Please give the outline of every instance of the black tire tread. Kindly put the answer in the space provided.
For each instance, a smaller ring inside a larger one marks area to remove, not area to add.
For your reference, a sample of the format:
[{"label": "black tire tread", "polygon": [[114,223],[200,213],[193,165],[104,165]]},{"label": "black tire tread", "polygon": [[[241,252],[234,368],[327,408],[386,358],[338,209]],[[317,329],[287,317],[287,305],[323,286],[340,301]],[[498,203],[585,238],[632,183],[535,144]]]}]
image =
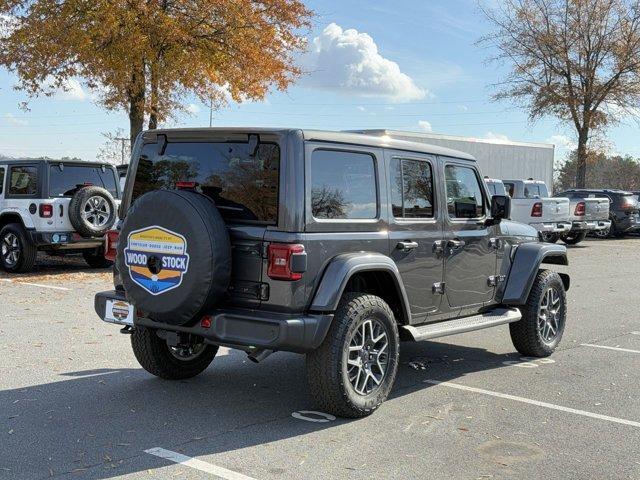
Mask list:
[{"label": "black tire tread", "polygon": [[18,223],[11,223],[4,226],[0,231],[0,240],[4,236],[5,232],[10,231],[16,235],[22,246],[21,256],[16,266],[12,268],[8,268],[4,265],[4,261],[1,262],[5,270],[11,273],[24,273],[32,271],[36,262],[37,252],[37,248],[28,237],[26,232],[22,225]]},{"label": "black tire tread", "polygon": [[[345,294],[341,300],[328,333],[322,345],[315,351],[307,354],[306,366],[310,391],[317,405],[322,411],[349,418],[358,418],[366,416],[375,411],[386,398],[386,394],[366,408],[360,408],[349,401],[340,368],[344,336],[353,318],[360,312],[373,308],[380,308],[393,320],[394,315],[387,303],[379,297],[373,295],[354,292]],[[396,368],[389,373],[390,384],[393,385],[397,371],[397,357]],[[393,333],[397,345],[399,345],[399,335],[396,327]]]},{"label": "black tire tread", "polygon": [[511,338],[514,346],[519,353],[525,356],[544,358],[551,355],[555,349],[545,344],[539,339],[537,327],[537,320],[540,298],[543,293],[552,279],[557,280],[562,286],[562,281],[557,273],[549,270],[540,270],[537,275],[525,305],[521,307],[522,317],[520,321],[509,324]]},{"label": "black tire tread", "polygon": [[569,245],[575,245],[583,241],[586,237],[588,232],[586,231],[582,231],[573,234],[563,235],[561,238],[563,242]]},{"label": "black tire tread", "polygon": [[96,253],[94,252],[85,252],[82,254],[85,261],[90,267],[95,269],[106,268],[113,266],[113,262],[108,260],[104,257],[101,252]]},{"label": "black tire tread", "polygon": [[189,361],[180,361],[171,355],[165,341],[156,335],[155,331],[145,328],[135,328],[131,335],[131,342],[133,351],[136,358],[142,367],[148,372],[157,377],[168,380],[180,380],[194,377],[201,373],[210,365],[218,351],[218,346],[207,345],[205,351],[199,356],[193,360]]}]

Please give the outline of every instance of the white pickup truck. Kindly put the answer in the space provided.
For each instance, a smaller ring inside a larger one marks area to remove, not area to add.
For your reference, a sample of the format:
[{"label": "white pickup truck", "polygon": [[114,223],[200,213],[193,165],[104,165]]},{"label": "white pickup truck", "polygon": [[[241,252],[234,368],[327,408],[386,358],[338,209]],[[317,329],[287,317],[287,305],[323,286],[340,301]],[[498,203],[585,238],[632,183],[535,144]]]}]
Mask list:
[{"label": "white pickup truck", "polygon": [[560,198],[550,197],[546,184],[542,181],[530,180],[503,180],[504,185],[511,200],[511,220],[531,225],[539,231],[543,240],[552,240],[558,235],[562,235],[570,232],[572,225],[570,218],[570,200],[566,198]]}]

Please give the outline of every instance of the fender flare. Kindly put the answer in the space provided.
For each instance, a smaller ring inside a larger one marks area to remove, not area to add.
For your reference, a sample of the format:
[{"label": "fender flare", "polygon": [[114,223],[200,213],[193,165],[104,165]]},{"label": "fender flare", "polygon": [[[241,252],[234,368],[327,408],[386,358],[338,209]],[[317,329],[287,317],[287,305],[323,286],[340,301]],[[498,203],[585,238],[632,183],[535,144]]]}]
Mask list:
[{"label": "fender flare", "polygon": [[30,216],[24,216],[20,210],[6,209],[0,212],[0,223],[4,224],[11,223],[16,223],[11,221],[7,222],[5,220],[9,218],[14,219],[18,222],[22,224],[25,229],[34,229],[35,226]]},{"label": "fender flare", "polygon": [[[541,265],[542,264],[568,265],[567,249],[565,245],[552,244],[536,242],[537,243],[527,243],[517,246],[509,272],[501,302],[506,305],[510,305],[517,306],[525,304]],[[570,280],[568,275],[564,274],[560,274],[566,290],[568,290],[570,285]]]},{"label": "fender flare", "polygon": [[310,311],[317,312],[335,312],[349,280],[356,274],[362,272],[384,272],[390,274],[399,297],[403,316],[400,323],[409,323],[410,315],[410,308],[407,295],[397,266],[391,258],[382,254],[374,252],[361,252],[338,255],[332,259],[325,270],[312,301]]}]

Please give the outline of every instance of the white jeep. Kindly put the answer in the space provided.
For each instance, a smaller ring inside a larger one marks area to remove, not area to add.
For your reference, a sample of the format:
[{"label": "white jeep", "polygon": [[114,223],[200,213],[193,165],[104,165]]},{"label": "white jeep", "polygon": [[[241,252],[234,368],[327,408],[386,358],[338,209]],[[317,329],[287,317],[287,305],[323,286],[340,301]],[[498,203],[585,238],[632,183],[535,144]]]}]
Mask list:
[{"label": "white jeep", "polygon": [[103,268],[112,264],[103,257],[104,236],[117,219],[117,209],[119,205],[120,191],[116,169],[111,165],[79,161],[31,160],[1,160],[0,168],[0,263],[7,272],[26,272],[33,268],[38,250],[52,255],[81,254],[92,268]]}]

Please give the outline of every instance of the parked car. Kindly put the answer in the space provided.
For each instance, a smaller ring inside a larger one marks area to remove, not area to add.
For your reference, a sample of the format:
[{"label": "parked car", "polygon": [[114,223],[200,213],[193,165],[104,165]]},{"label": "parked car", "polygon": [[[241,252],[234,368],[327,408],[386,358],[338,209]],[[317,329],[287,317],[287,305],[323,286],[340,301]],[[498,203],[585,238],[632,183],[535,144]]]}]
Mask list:
[{"label": "parked car", "polygon": [[37,252],[41,251],[54,255],[81,253],[88,264],[96,269],[112,265],[103,256],[104,233],[116,222],[120,192],[115,168],[105,164],[75,161],[29,160],[2,160],[0,164],[0,239],[2,267],[9,272],[27,272],[33,268]]},{"label": "parked car", "polygon": [[491,195],[500,195],[504,196],[508,194],[507,193],[505,186],[502,180],[497,179],[493,179],[485,176],[484,180],[488,190]]},{"label": "parked car", "polygon": [[164,379],[192,378],[208,367],[221,345],[246,351],[252,361],[259,362],[275,350],[305,353],[310,388],[320,410],[350,418],[371,414],[389,395],[398,370],[400,339],[417,341],[507,324],[516,349],[523,355],[544,357],[556,350],[565,326],[568,276],[549,270],[555,264],[567,264],[566,246],[539,243],[536,229],[504,220],[509,216],[510,200],[506,195],[489,198],[476,163],[470,155],[440,147],[347,133],[268,129],[180,129],[143,132],[136,141],[121,211],[127,215],[108,237],[108,255],[115,255],[114,290],[96,294],[94,307],[101,320],[125,326],[138,362],[149,372]]},{"label": "parked car", "polygon": [[610,200],[606,198],[585,197],[582,193],[570,190],[556,194],[555,196],[570,199],[570,219],[572,223],[572,227],[569,233],[564,233],[548,241],[556,241],[561,238],[565,243],[572,245],[580,243],[591,232],[610,229],[611,225],[611,221],[609,218]]},{"label": "parked car", "polygon": [[622,238],[628,233],[640,231],[640,207],[637,196],[632,192],[622,190],[610,189],[569,189],[566,193],[572,193],[585,198],[593,198],[606,199],[610,200],[609,218],[611,222],[610,228],[606,228],[593,232],[594,235],[601,238],[614,237]]},{"label": "parked car", "polygon": [[543,181],[529,180],[502,180],[512,201],[511,212],[511,220],[531,225],[539,232],[543,240],[550,242],[557,241],[558,236],[570,232],[572,225],[570,219],[569,207],[570,203],[568,198],[550,198],[547,186]]}]

